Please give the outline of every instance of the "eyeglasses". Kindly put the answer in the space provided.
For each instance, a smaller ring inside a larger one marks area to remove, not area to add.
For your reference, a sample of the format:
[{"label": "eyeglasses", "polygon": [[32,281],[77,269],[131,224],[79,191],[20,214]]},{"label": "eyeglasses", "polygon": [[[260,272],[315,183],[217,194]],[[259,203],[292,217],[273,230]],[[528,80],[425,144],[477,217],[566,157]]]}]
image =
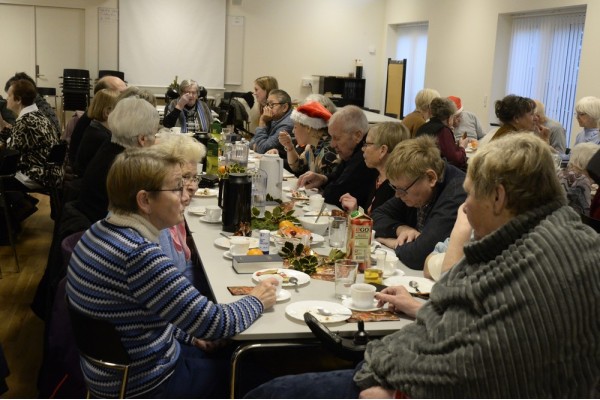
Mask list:
[{"label": "eyeglasses", "polygon": [[396,192],[402,196],[404,196],[408,194],[408,191],[416,182],[422,178],[422,176],[416,178],[409,186],[403,189],[395,186],[390,182],[388,182],[390,187]]},{"label": "eyeglasses", "polygon": [[371,142],[366,142],[362,145],[362,149],[364,149],[368,146],[373,145],[377,145],[377,143]]},{"label": "eyeglasses", "polygon": [[277,105],[286,104],[284,103],[268,103],[267,102],[266,107],[270,108],[274,108]]},{"label": "eyeglasses", "polygon": [[585,116],[588,114],[584,112],[575,112],[576,117],[577,116],[581,116],[579,117],[583,116]]},{"label": "eyeglasses", "polygon": [[182,194],[184,190],[184,184],[183,186],[184,180],[182,180],[182,183],[177,188],[171,189],[162,189],[148,190],[145,191],[149,192],[172,192],[179,195],[181,197]]},{"label": "eyeglasses", "polygon": [[181,179],[183,179],[183,184],[185,185],[198,184],[200,180],[201,179],[197,176],[185,176]]}]

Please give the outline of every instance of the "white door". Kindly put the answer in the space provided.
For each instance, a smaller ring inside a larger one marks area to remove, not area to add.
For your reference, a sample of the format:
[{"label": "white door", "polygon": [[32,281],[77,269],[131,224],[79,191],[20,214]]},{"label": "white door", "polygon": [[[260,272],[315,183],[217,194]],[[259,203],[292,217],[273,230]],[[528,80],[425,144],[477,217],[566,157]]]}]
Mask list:
[{"label": "white door", "polygon": [[45,7],[35,7],[36,27],[36,44],[37,78],[37,85],[41,87],[56,87],[59,94],[61,78],[64,68],[75,69],[85,69],[85,13],[84,9]]},{"label": "white door", "polygon": [[2,54],[0,64],[0,93],[5,99],[4,86],[7,80],[17,72],[25,72],[33,78],[35,75],[35,27],[34,6],[27,6],[4,4],[0,4],[0,38],[4,38],[2,41]]}]

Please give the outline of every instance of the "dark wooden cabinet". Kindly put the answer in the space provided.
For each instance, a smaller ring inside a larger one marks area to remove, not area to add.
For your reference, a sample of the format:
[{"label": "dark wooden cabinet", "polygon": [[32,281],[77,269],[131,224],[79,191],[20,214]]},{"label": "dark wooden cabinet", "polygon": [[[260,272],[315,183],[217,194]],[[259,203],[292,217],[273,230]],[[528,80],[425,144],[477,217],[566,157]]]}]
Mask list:
[{"label": "dark wooden cabinet", "polygon": [[325,76],[319,76],[319,86],[321,94],[331,93],[331,99],[336,106],[341,107],[347,105],[356,105],[360,107],[364,107],[365,83],[365,79],[351,78],[347,77]]}]

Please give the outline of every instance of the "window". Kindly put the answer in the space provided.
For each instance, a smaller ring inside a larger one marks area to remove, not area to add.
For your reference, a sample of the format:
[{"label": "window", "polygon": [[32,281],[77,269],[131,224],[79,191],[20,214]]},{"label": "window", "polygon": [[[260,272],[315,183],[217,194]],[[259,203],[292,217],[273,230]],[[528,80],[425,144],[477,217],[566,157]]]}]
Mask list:
[{"label": "window", "polygon": [[407,115],[415,109],[414,99],[416,95],[424,86],[426,63],[427,40],[428,26],[427,22],[418,24],[402,25],[397,25],[393,28],[396,34],[396,45],[395,54],[391,57],[397,60],[407,59],[405,85],[403,115]]},{"label": "window", "polygon": [[569,143],[573,115],[585,16],[585,10],[541,15],[519,15],[513,17],[511,41],[508,64],[506,92],[537,99],[544,102],[547,116],[560,122],[567,131],[567,143]]}]

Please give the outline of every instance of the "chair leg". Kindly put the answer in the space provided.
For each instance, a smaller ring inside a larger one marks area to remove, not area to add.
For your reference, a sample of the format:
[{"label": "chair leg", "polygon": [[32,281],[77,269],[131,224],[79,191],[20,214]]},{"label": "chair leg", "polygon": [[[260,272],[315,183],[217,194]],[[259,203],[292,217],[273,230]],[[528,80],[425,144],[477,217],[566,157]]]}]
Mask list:
[{"label": "chair leg", "polygon": [[12,247],[13,253],[15,259],[16,267],[16,272],[20,272],[20,267],[16,247],[15,239],[13,233],[12,227],[10,221],[10,216],[8,210],[8,203],[5,196],[3,179],[0,177],[0,204],[4,210],[5,225],[6,225],[10,246]]}]

